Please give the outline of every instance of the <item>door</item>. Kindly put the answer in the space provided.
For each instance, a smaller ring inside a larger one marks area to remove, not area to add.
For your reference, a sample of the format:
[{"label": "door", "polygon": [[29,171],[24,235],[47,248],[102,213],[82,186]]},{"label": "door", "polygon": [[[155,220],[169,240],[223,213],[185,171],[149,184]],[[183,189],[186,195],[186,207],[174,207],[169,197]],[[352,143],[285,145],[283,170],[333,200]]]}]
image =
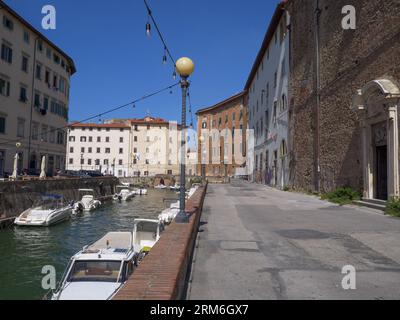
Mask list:
[{"label": "door", "polygon": [[386,200],[388,199],[388,186],[387,173],[388,169],[387,162],[387,146],[378,146],[380,147],[376,147],[376,197],[377,199]]}]

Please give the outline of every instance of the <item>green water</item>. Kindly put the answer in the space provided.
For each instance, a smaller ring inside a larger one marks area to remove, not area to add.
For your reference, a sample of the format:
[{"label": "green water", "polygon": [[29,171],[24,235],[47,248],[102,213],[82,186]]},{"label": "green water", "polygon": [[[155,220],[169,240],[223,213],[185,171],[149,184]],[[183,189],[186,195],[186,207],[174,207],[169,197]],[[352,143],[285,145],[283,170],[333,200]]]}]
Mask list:
[{"label": "green water", "polygon": [[135,198],[131,201],[126,203],[111,203],[94,212],[86,213],[80,217],[72,217],[69,221],[47,228],[14,227],[0,231],[0,299],[41,299],[46,292],[41,288],[42,274],[42,266],[51,265],[55,267],[57,272],[57,281],[59,281],[70,258],[84,246],[92,243],[111,231],[132,231],[134,218],[156,218],[165,206],[163,198],[177,198],[177,195],[169,191],[157,190],[149,190],[149,195]]}]

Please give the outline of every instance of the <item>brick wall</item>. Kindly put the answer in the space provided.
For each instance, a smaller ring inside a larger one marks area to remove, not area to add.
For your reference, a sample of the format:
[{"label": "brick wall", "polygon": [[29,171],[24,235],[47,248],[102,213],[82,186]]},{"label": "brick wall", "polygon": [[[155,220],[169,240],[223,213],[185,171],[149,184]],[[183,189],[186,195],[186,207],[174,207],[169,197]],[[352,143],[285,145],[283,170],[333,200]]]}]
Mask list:
[{"label": "brick wall", "polygon": [[[362,188],[362,169],[361,146],[358,117],[351,108],[352,98],[356,91],[370,81],[381,78],[389,78],[398,83],[400,79],[400,65],[398,61],[400,54],[400,2],[396,0],[335,0],[320,0],[321,18],[320,34],[321,76],[320,138],[321,184],[322,191],[328,191],[342,185],[349,185],[359,190]],[[316,0],[297,0],[290,1],[287,8],[291,15],[291,79],[290,83],[291,131],[290,143],[293,153],[292,169],[295,174],[293,184],[295,188],[312,190],[315,183],[316,125],[316,108],[315,21],[314,16]],[[344,5],[354,5],[357,13],[357,30],[343,30],[341,26],[343,16],[341,12]]]},{"label": "brick wall", "polygon": [[186,208],[186,212],[193,212],[189,224],[177,224],[174,222],[163,232],[160,239],[148,255],[134,272],[123,288],[116,295],[115,300],[176,300],[184,298],[186,291],[186,287],[189,267],[193,252],[204,199],[207,186],[199,188],[193,196],[187,201]]}]

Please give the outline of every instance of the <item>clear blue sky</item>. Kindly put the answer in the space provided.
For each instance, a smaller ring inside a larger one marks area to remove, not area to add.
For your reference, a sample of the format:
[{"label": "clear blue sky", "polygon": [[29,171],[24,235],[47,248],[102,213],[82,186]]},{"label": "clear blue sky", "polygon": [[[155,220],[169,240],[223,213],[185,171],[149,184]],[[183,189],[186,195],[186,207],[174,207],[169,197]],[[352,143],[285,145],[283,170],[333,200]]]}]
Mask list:
[{"label": "clear blue sky", "polygon": [[[75,62],[78,71],[71,79],[70,120],[80,120],[86,117],[128,102],[145,94],[174,83],[172,76],[173,68],[171,63],[162,65],[163,48],[154,31],[151,38],[145,36],[145,25],[147,21],[147,14],[142,0],[116,0],[112,1],[96,0],[4,0],[34,26],[71,56]],[[161,30],[174,57],[189,56],[195,61],[196,69],[192,78],[191,95],[194,112],[200,108],[212,105],[242,90],[278,0],[148,0]],[[172,94],[166,93],[136,105],[136,110],[129,108],[115,113],[107,117],[144,117],[148,109],[153,116],[180,121],[180,93],[177,87]],[[47,4],[55,5],[57,12],[57,29],[46,31],[41,28],[41,7]]]}]

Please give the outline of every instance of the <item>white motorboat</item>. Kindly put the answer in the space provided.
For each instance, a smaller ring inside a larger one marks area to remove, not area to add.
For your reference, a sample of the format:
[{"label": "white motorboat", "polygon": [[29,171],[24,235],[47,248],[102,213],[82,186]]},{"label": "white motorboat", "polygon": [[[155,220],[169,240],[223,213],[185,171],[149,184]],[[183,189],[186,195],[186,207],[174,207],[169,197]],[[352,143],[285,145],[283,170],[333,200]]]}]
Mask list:
[{"label": "white motorboat", "polygon": [[43,196],[41,200],[36,203],[33,207],[28,209],[15,219],[14,223],[19,226],[30,226],[47,227],[61,222],[70,218],[73,207],[72,204],[67,204],[61,196],[53,195],[46,195],[48,196]]},{"label": "white motorboat", "polygon": [[52,295],[52,300],[111,300],[124,284],[135,269],[135,254],[133,249],[132,232],[110,232],[93,244],[84,248],[72,257],[58,288]]},{"label": "white motorboat", "polygon": [[173,185],[175,186],[171,186],[168,188],[172,191],[180,191],[180,186],[177,184]]},{"label": "white motorboat", "polygon": [[[180,201],[178,201],[172,203],[169,208],[165,209],[158,217],[160,221],[166,225],[169,225],[176,217],[179,213],[180,209]],[[186,198],[189,199],[193,196],[196,191],[197,191],[198,187],[194,187],[189,190],[186,194]]]},{"label": "white motorboat", "polygon": [[166,225],[169,225],[176,217],[179,213],[180,210],[179,207],[177,208],[169,208],[164,210],[158,217],[160,221],[161,222]]},{"label": "white motorboat", "polygon": [[135,191],[132,191],[128,188],[124,186],[117,186],[117,192],[113,197],[114,200],[117,201],[128,201],[135,197],[136,194]]},{"label": "white motorboat", "polygon": [[148,190],[146,189],[135,189],[134,191],[136,195],[146,195],[148,194]]},{"label": "white motorboat", "polygon": [[163,190],[167,189],[167,186],[160,184],[160,185],[153,187],[156,189]]},{"label": "white motorboat", "polygon": [[143,219],[134,219],[133,240],[133,245],[136,257],[136,263],[139,264],[143,259],[150,251],[160,238],[161,232],[163,231],[164,227],[163,223],[159,220]]},{"label": "white motorboat", "polygon": [[100,201],[95,199],[95,193],[93,189],[80,189],[78,190],[79,194],[79,198],[81,198],[81,200],[75,203],[74,206],[73,212],[75,213],[82,212],[86,211],[86,212],[95,210],[101,206],[101,202]]}]

